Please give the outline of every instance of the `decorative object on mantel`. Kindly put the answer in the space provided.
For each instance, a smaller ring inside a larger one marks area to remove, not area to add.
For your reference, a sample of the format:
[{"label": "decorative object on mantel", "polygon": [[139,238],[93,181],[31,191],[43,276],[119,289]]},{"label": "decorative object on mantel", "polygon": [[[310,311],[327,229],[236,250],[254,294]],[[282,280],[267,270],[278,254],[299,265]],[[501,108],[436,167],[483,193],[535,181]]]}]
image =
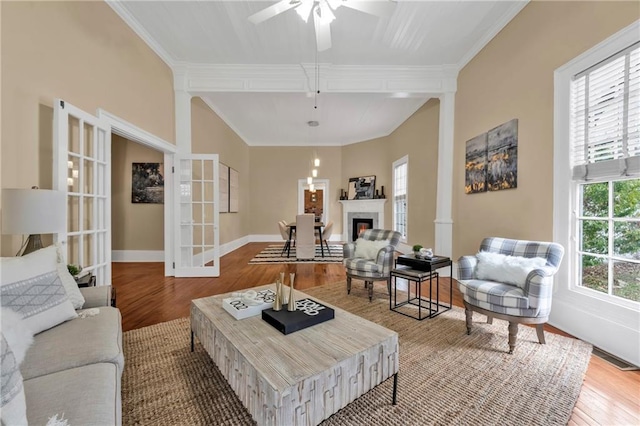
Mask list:
[{"label": "decorative object on mantel", "polygon": [[466,142],[465,171],[465,193],[467,194],[513,188],[517,188],[517,148],[518,140],[517,136],[518,124],[518,119],[513,119],[494,128]]},{"label": "decorative object on mantel", "polygon": [[380,193],[376,188],[374,198],[377,199],[385,199],[386,197],[384,193],[384,186],[381,186],[381,188]]},{"label": "decorative object on mantel", "polygon": [[363,177],[357,177],[349,179],[348,191],[348,199],[352,200],[363,199],[373,199],[375,191],[375,182],[376,176],[365,176]]},{"label": "decorative object on mantel", "polygon": [[342,189],[340,189],[340,194],[341,194],[339,199],[342,200],[347,200],[348,198],[347,193]]}]

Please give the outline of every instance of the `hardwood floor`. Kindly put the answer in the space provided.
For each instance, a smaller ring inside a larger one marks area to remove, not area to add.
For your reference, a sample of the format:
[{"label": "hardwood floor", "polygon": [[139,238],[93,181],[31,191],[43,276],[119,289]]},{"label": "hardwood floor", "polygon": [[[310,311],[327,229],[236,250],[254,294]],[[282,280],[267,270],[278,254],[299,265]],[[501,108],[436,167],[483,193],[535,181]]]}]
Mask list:
[{"label": "hardwood floor", "polygon": [[[342,264],[249,265],[248,261],[269,244],[267,243],[250,243],[221,258],[221,276],[217,278],[182,278],[164,277],[164,266],[160,263],[113,263],[113,284],[117,291],[117,305],[123,316],[123,331],[130,330],[188,316],[192,299],[239,290],[273,282],[281,271],[296,273],[296,288],[303,289],[346,280]],[[581,392],[569,423],[571,425],[640,425],[640,371],[622,371],[596,356],[592,356]],[[460,293],[454,284],[454,305],[463,306]],[[441,282],[441,291],[449,292],[450,279],[444,278]],[[569,335],[553,327],[545,325],[545,331]],[[505,342],[506,346],[507,327],[505,323]],[[376,286],[385,286],[380,281]],[[359,281],[354,281],[354,285],[360,285]]]}]

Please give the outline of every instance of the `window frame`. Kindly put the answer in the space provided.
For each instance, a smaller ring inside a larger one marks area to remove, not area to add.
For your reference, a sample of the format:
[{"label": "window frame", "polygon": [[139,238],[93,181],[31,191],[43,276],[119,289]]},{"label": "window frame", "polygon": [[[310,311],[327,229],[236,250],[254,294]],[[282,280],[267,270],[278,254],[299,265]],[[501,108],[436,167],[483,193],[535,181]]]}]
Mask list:
[{"label": "window frame", "polygon": [[[561,265],[557,280],[570,291],[584,295],[594,300],[599,300],[617,306],[628,308],[636,312],[640,312],[640,303],[587,288],[578,283],[580,275],[579,253],[580,251],[578,233],[581,196],[580,195],[580,185],[586,183],[572,179],[571,112],[571,84],[574,76],[606,60],[617,53],[640,41],[640,21],[636,21],[616,34],[575,58],[556,70],[554,74],[554,228],[554,240],[566,247],[565,260]],[[593,180],[587,183],[606,182],[627,179],[623,177]]]},{"label": "window frame", "polygon": [[[408,205],[409,195],[408,180],[409,166],[408,162],[409,158],[407,154],[399,159],[393,162],[392,167],[392,183],[393,181],[392,194],[393,203],[392,210],[393,210],[392,215],[393,217],[392,222],[393,230],[401,233],[401,242],[407,243],[408,237]],[[405,234],[398,230],[397,223],[397,213],[398,215],[396,204],[398,195],[396,193],[397,190],[396,185],[396,172],[398,167],[403,165],[406,165],[405,180],[404,185],[405,189],[404,198],[405,203],[404,222],[404,228]]]}]

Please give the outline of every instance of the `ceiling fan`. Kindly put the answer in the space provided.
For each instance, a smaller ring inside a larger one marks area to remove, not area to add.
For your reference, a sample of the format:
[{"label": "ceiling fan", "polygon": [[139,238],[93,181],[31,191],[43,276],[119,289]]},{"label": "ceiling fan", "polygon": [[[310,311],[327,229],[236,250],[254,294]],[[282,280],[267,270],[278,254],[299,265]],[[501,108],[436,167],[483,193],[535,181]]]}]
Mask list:
[{"label": "ceiling fan", "polygon": [[395,8],[395,4],[390,1],[382,0],[367,1],[337,0],[282,0],[252,15],[248,18],[251,23],[258,24],[291,9],[295,9],[299,16],[306,22],[308,22],[309,16],[313,13],[313,17],[318,51],[323,51],[331,48],[331,41],[330,24],[335,18],[333,11],[342,6],[380,17],[387,17],[391,15]]}]

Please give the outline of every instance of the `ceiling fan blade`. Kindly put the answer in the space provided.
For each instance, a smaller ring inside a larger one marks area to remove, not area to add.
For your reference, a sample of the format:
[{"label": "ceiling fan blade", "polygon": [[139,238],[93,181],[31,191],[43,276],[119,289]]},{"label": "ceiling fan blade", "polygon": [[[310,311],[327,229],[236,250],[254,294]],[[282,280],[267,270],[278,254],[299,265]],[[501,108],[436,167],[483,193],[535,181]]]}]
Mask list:
[{"label": "ceiling fan blade", "polygon": [[322,22],[321,19],[315,11],[313,12],[314,19],[314,23],[316,36],[317,48],[318,51],[323,51],[331,48],[331,41],[330,22]]},{"label": "ceiling fan blade", "polygon": [[295,7],[301,4],[301,1],[291,0],[282,0],[248,17],[249,21],[255,24],[258,24],[267,20],[277,15]]},{"label": "ceiling fan blade", "polygon": [[341,3],[342,6],[350,8],[373,15],[383,18],[391,16],[395,10],[396,4],[395,2],[387,1],[354,1],[348,0]]}]

